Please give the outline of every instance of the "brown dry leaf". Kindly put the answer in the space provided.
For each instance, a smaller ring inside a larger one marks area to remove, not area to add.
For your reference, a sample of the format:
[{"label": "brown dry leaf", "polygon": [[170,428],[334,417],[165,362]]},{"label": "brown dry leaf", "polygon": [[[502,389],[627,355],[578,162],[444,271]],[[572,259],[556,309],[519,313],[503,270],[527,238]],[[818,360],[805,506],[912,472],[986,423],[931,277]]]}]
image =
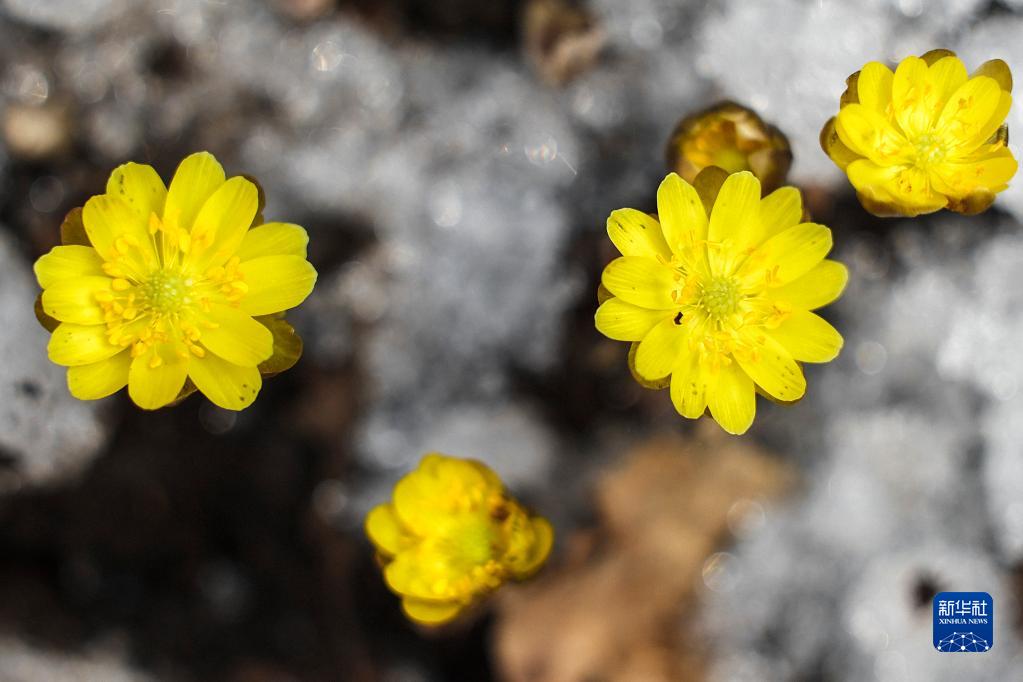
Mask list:
[{"label": "brown dry leaf", "polygon": [[0,124],[0,131],[12,157],[32,161],[51,160],[68,152],[71,146],[73,134],[72,116],[67,106],[59,102],[52,102],[37,106],[11,104],[4,110]]},{"label": "brown dry leaf", "polygon": [[323,17],[333,10],[335,4],[334,0],[273,0],[272,6],[286,17],[298,22],[312,22]]},{"label": "brown dry leaf", "polygon": [[523,16],[523,41],[526,54],[541,79],[549,85],[563,86],[577,76],[589,70],[596,62],[605,43],[605,35],[586,11],[576,3],[565,0],[532,0],[526,5]]},{"label": "brown dry leaf", "polygon": [[703,661],[686,625],[695,610],[704,563],[728,538],[728,513],[739,503],[778,496],[794,479],[788,468],[747,441],[726,437],[712,427],[697,439],[686,441],[674,436],[656,437],[632,451],[619,467],[607,473],[595,491],[599,528],[568,538],[565,564],[528,586],[506,589],[499,599],[495,643],[500,672],[506,682],[653,682],[703,679]]}]

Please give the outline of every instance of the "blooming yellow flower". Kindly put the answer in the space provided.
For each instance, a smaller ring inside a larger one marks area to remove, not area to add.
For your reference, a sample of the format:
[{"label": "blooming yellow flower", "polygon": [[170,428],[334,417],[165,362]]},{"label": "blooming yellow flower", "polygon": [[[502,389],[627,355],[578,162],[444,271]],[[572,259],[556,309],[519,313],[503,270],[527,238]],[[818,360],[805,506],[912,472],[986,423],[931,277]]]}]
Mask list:
[{"label": "blooming yellow flower", "polygon": [[847,174],[866,210],[880,216],[925,214],[945,208],[964,214],[975,214],[986,210],[1015,174],[1018,165],[1007,145],[1008,131],[1004,123],[1011,105],[1012,78],[1008,67],[1001,59],[986,62],[970,76],[961,60],[948,50],[934,50],[920,57],[908,57],[899,64],[894,73],[886,65],[872,61],[848,79],[838,116],[831,119],[821,132],[822,148]]},{"label": "blooming yellow flower", "polygon": [[698,419],[708,407],[713,418],[729,433],[743,434],[754,421],[756,390],[782,403],[802,398],[807,385],[799,362],[827,362],[837,356],[844,340],[832,326],[811,311],[837,299],[849,277],[843,264],[824,259],[833,244],[828,227],[804,221],[801,195],[794,187],[783,187],[761,199],[761,184],[749,171],[730,175],[719,185],[713,174],[720,169],[707,169],[695,180],[696,188],[674,174],[669,174],[657,191],[658,218],[633,209],[612,211],[607,224],[609,236],[622,255],[605,267],[601,285],[610,294],[595,313],[596,328],[611,339],[634,342],[629,364],[643,385],[670,388],[670,396],[680,415]]},{"label": "blooming yellow flower", "polygon": [[774,126],[766,123],[752,110],[732,102],[722,102],[685,118],[678,124],[669,141],[666,152],[668,169],[677,173],[688,182],[693,182],[698,173],[708,166],[717,166],[730,173],[748,170],[759,178],[766,193],[784,184],[792,159],[789,143],[784,134]]},{"label": "blooming yellow flower", "polygon": [[104,194],[90,198],[82,210],[72,212],[62,228],[64,245],[55,247],[34,264],[41,289],[41,319],[52,332],[47,352],[54,363],[68,367],[68,385],[73,396],[86,400],[106,397],[127,385],[131,400],[144,409],[159,409],[196,388],[221,408],[240,410],[252,403],[261,387],[261,369],[268,374],[290,366],[279,357],[282,350],[297,360],[297,337],[277,313],[295,307],[311,293],[317,274],[306,258],[307,233],[297,225],[281,223],[259,224],[260,200],[257,185],[242,176],[228,179],[214,156],[204,152],[191,155],[181,163],[168,189],[151,166],[131,163],[120,166],[111,174]]},{"label": "blooming yellow flower", "polygon": [[366,531],[384,565],[385,580],[392,591],[401,596],[403,609],[409,618],[421,624],[438,625],[447,622],[510,579],[523,579],[536,572],[549,555],[554,533],[547,519],[529,515],[505,490],[498,476],[482,463],[432,453],[424,456],[417,469],[403,477],[395,486],[392,501],[374,508],[365,519]]}]

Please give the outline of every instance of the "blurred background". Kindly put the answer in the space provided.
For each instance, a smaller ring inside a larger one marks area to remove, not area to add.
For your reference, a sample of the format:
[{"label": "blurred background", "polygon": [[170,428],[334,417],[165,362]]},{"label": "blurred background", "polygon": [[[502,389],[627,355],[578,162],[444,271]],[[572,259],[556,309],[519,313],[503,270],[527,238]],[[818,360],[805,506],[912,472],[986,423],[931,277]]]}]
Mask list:
[{"label": "blurred background", "polygon": [[[956,50],[970,68],[997,56],[1023,74],[1023,3],[1018,0],[725,0],[713,3],[654,0],[0,0],[0,681],[81,680],[656,682],[671,680],[1023,680],[1023,390],[1022,192],[1018,181],[980,218],[943,213],[916,220],[879,220],[866,214],[816,141],[851,73],[870,60],[894,60],[941,46]],[[669,135],[679,119],[724,97],[752,107],[789,136],[795,157],[789,182],[802,187],[815,220],[834,227],[837,257],[852,270],[848,292],[824,314],[845,334],[846,348],[834,364],[808,367],[809,397],[788,409],[760,401],[756,425],[742,440],[676,416],[666,393],[640,389],[625,366],[626,345],[606,340],[593,329],[596,282],[614,253],[603,226],[611,209],[628,206],[652,211]],[[305,340],[305,356],[294,369],[266,383],[255,405],[239,414],[218,410],[197,394],[175,408],[144,414],[123,395],[88,405],[71,399],[33,315],[32,261],[58,242],[62,215],[103,189],[109,170],[128,159],[151,164],[168,180],[181,157],[205,148],[233,174],[254,174],[268,191],[267,219],[301,223],[309,230],[319,286],[291,319]],[[409,626],[384,586],[361,528],[362,517],[428,449],[487,461],[522,500],[553,520],[559,537],[549,566],[529,585],[508,587],[471,619],[435,633]],[[981,656],[941,656],[931,646],[931,597],[942,590],[984,590],[996,599],[995,649]],[[1011,129],[1023,132],[1023,107],[1010,113]]]}]

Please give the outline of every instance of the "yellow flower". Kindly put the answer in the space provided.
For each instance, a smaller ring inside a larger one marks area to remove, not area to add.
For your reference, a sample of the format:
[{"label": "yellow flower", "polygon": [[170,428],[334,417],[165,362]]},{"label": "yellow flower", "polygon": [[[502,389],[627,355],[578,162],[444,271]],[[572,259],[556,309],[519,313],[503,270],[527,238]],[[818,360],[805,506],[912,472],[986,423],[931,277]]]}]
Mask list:
[{"label": "yellow flower", "polygon": [[796,401],[804,395],[806,382],[799,362],[827,362],[836,357],[844,341],[833,327],[811,311],[837,299],[849,277],[844,265],[824,258],[833,245],[829,228],[804,221],[801,195],[794,187],[783,187],[761,199],[761,183],[748,171],[726,176],[719,168],[709,168],[697,176],[694,187],[675,174],[668,175],[656,192],[659,219],[631,208],[612,211],[607,224],[609,236],[623,256],[608,264],[601,279],[607,296],[595,313],[596,328],[611,339],[634,342],[629,365],[642,384],[657,388],[670,387],[670,396],[679,414],[698,419],[708,407],[713,418],[729,433],[743,434],[753,423],[757,390],[780,402]]},{"label": "yellow flower", "polygon": [[293,364],[301,350],[300,342],[278,313],[297,306],[311,293],[317,274],[306,259],[307,233],[296,224],[261,223],[261,203],[257,185],[242,176],[228,179],[214,156],[204,152],[191,155],[181,163],[168,189],[151,166],[131,163],[120,166],[111,174],[104,194],[90,198],[81,210],[72,211],[62,228],[63,245],[54,248],[35,263],[35,273],[43,292],[36,308],[44,325],[53,332],[47,349],[52,362],[68,367],[68,389],[83,401],[105,397],[127,386],[131,400],[144,409],[158,409],[197,389],[220,407],[239,411],[252,403],[261,387],[261,373],[275,373]]},{"label": "yellow flower", "polygon": [[775,126],[767,124],[752,110],[732,102],[722,102],[685,118],[678,124],[669,141],[666,154],[668,169],[677,173],[688,182],[693,182],[698,173],[708,166],[717,166],[729,173],[750,170],[761,182],[766,193],[784,184],[792,161],[792,155],[787,138]]},{"label": "yellow flower", "polygon": [[970,76],[961,60],[948,50],[934,50],[919,57],[908,57],[900,63],[894,73],[884,64],[872,61],[848,78],[837,117],[830,119],[821,132],[821,145],[834,162],[847,173],[865,209],[878,216],[915,216],[946,208],[960,213],[975,214],[986,210],[1015,174],[1018,165],[1007,145],[1008,131],[1004,123],[1010,108],[1012,80],[1009,68],[1001,59],[986,62]]},{"label": "yellow flower", "polygon": [[529,515],[505,490],[498,476],[482,463],[432,453],[424,456],[417,469],[403,477],[395,486],[392,502],[378,506],[368,514],[365,524],[367,535],[374,545],[384,566],[384,576],[389,588],[401,597],[404,612],[413,621],[427,625],[437,625],[447,622],[510,579],[524,579],[537,571],[550,553],[554,532],[546,519]]}]

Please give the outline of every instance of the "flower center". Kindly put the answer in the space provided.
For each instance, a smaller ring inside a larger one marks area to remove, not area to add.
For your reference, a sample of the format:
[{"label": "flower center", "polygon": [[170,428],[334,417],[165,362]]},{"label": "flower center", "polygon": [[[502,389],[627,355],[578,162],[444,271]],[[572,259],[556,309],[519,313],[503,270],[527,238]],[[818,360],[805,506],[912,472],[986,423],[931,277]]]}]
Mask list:
[{"label": "flower center", "polygon": [[[218,325],[206,316],[216,303],[237,306],[248,291],[238,256],[233,256],[224,264],[211,267],[201,275],[191,273],[187,267],[177,263],[163,252],[163,265],[158,265],[153,258],[142,258],[145,267],[121,257],[103,263],[103,271],[113,278],[109,289],[100,290],[95,294],[97,302],[102,309],[110,343],[124,347],[131,347],[133,358],[141,355],[156,343],[170,343],[179,355],[186,358],[190,353],[200,358],[205,357],[205,350],[198,342],[204,330],[215,329]],[[151,366],[157,367],[163,361],[159,355],[152,357]],[[157,219],[155,232],[162,229]],[[130,247],[125,238],[125,251]]]},{"label": "flower center", "polygon": [[714,277],[702,287],[699,304],[712,319],[720,320],[735,313],[741,298],[738,286],[731,278],[723,277]]},{"label": "flower center", "polygon": [[179,314],[180,310],[192,302],[191,291],[194,281],[190,278],[184,277],[181,273],[165,269],[160,269],[153,272],[149,278],[138,287],[140,298],[141,307],[159,316]]},{"label": "flower center", "polygon": [[442,575],[428,585],[435,597],[442,599],[457,599],[467,603],[475,595],[495,589],[501,584],[505,571],[501,564],[494,558],[495,529],[491,526],[488,518],[473,512],[463,512],[462,516],[442,530],[439,537],[427,540],[436,556],[445,557],[447,568]]},{"label": "flower center", "polygon": [[[95,297],[103,311],[109,343],[131,349],[133,358],[141,355],[156,343],[173,342],[177,343],[177,353],[185,357],[190,353],[198,357],[205,356],[205,350],[196,343],[201,335],[200,325],[209,329],[213,324],[203,319],[196,320],[190,309],[194,301],[198,303],[198,309],[208,310],[209,299],[202,295],[196,300],[196,284],[192,278],[175,269],[160,268],[152,270],[141,282],[133,283],[124,278],[113,279],[111,289],[98,292]],[[165,360],[159,355],[153,355],[149,365],[155,368]]]},{"label": "flower center", "polygon": [[492,544],[494,539],[493,533],[488,519],[471,517],[465,520],[458,530],[457,536],[453,539],[457,546],[458,555],[470,563],[477,565],[484,564],[493,558]]},{"label": "flower center", "polygon": [[941,137],[928,133],[919,136],[914,141],[916,156],[915,166],[924,169],[943,163],[947,155],[947,149]]}]

